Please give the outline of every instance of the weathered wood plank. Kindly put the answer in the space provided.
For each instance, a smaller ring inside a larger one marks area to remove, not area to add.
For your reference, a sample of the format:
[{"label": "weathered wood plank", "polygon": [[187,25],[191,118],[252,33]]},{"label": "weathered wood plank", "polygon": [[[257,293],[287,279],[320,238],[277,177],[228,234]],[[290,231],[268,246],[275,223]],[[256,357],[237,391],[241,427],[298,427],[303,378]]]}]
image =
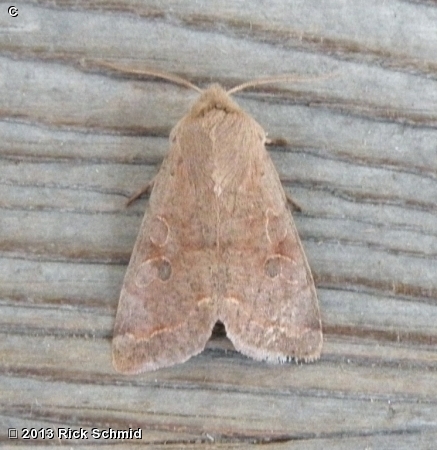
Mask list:
[{"label": "weathered wood plank", "polygon": [[[237,354],[232,358],[221,352],[207,351],[187,364],[171,369],[132,378],[115,375],[111,370],[107,355],[109,351],[109,340],[42,336],[2,336],[4,352],[15,356],[1,362],[8,375],[1,380],[4,387],[1,400],[5,413],[26,425],[32,417],[44,417],[47,422],[59,423],[74,411],[76,424],[96,424],[109,423],[122,430],[128,423],[140,424],[153,435],[145,435],[146,440],[154,438],[154,432],[168,430],[170,416],[176,435],[183,441],[185,432],[191,430],[192,438],[201,439],[203,432],[227,440],[239,436],[249,440],[272,440],[330,436],[343,432],[350,436],[358,434],[403,432],[418,433],[422,425],[435,427],[437,414],[435,402],[430,401],[436,390],[436,361],[430,362],[425,352],[415,354],[416,364],[412,363],[405,351],[399,353],[399,360],[392,360],[388,365],[373,349],[373,344],[368,346],[368,354],[354,360],[344,361],[324,357],[318,365],[287,367],[255,363]],[[26,408],[36,391],[39,399],[30,412]],[[346,344],[342,350],[351,350],[351,344]],[[415,380],[406,385],[406,379]],[[408,379],[401,375],[405,371]]]},{"label": "weathered wood plank", "polygon": [[[288,2],[273,0],[267,3],[220,0],[214,2],[38,0],[20,3],[17,19],[1,13],[0,17],[0,446],[17,443],[7,438],[7,427],[143,428],[142,442],[152,448],[191,448],[244,449],[263,443],[273,449],[433,449],[437,438],[437,109],[437,10],[435,2],[369,1]],[[321,360],[313,365],[274,366],[252,361],[237,354],[219,326],[204,352],[181,366],[135,377],[118,376],[111,367],[110,340],[121,283],[147,199],[125,208],[127,196],[151,179],[166,152],[168,133],[198,95],[178,86],[130,73],[133,68],[153,68],[180,74],[203,87],[214,81],[229,87],[260,76],[288,73],[321,78],[303,83],[284,83],[237,94],[237,100],[278,142],[269,149],[286,189],[304,209],[294,216],[316,279],[325,333],[325,345]],[[82,448],[137,448],[139,441],[39,441],[40,448],[70,445]],[[28,447],[32,441],[21,441],[14,448]]]}]

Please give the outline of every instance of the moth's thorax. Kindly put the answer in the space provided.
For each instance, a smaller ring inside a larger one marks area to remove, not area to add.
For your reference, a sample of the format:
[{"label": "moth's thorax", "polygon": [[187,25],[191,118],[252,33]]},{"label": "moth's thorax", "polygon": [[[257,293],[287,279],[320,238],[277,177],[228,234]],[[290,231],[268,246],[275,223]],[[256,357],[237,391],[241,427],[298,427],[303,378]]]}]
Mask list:
[{"label": "moth's thorax", "polygon": [[198,186],[213,188],[209,191],[219,197],[227,191],[232,192],[244,183],[246,177],[254,175],[254,165],[259,165],[259,155],[262,154],[266,137],[263,129],[257,122],[239,107],[219,85],[211,85],[200,97],[192,107],[190,111],[172,133],[173,138],[178,141],[178,148],[181,158],[185,163],[190,179],[195,179]]}]

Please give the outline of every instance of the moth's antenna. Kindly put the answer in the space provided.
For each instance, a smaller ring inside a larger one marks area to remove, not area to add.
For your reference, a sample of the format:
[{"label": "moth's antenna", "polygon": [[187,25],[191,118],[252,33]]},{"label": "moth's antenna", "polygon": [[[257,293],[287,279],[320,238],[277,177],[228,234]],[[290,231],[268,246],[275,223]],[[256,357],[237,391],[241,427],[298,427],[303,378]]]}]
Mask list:
[{"label": "moth's antenna", "polygon": [[123,67],[104,61],[98,63],[100,64],[98,65],[126,73],[130,74],[145,75],[163,79],[195,90],[201,94],[203,90],[185,79],[176,75],[151,69],[144,69],[127,68]]},{"label": "moth's antenna", "polygon": [[241,84],[234,87],[227,91],[227,94],[230,95],[248,88],[268,84],[283,82],[288,82],[292,83],[297,82],[302,82],[317,81],[334,77],[337,73],[333,73],[329,74],[311,78],[293,75],[282,75],[263,78],[252,80]]}]

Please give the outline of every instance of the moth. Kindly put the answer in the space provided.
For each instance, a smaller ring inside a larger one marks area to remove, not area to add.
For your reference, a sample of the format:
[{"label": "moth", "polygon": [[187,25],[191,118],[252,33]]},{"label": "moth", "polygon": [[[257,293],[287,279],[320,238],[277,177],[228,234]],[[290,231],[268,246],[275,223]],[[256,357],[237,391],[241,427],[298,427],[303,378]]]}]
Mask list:
[{"label": "moth", "polygon": [[[154,370],[186,361],[203,350],[217,321],[221,321],[236,350],[254,359],[280,363],[293,359],[311,361],[320,356],[323,339],[320,314],[313,278],[277,172],[265,147],[266,134],[260,125],[231,99],[230,94],[251,85],[263,83],[252,82],[237,87],[227,92],[216,84],[203,91],[196,87],[202,94],[170,133],[170,149],[154,179],[148,205],[133,251],[122,288],[115,322],[113,342],[113,363],[116,370],[128,374]],[[175,76],[163,76],[174,81]]]}]

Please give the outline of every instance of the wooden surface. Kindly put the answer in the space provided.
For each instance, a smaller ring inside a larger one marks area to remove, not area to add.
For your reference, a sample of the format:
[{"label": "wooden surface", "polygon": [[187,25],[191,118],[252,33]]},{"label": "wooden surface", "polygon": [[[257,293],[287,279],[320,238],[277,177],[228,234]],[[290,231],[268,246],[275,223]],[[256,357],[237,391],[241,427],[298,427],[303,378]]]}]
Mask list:
[{"label": "wooden surface", "polygon": [[[264,444],[267,449],[436,449],[437,433],[437,3],[431,0],[415,1],[224,1],[34,1],[18,3],[19,17],[11,18],[2,2],[0,24],[0,446],[19,448],[36,442],[8,440],[7,428],[90,429],[142,428],[142,441],[38,440],[39,445],[84,448],[136,448],[141,442],[153,448],[193,448],[242,449]],[[178,74],[203,87],[214,81],[229,87],[261,76],[292,73],[305,77],[333,76],[305,83],[283,84],[246,91],[235,98],[274,138],[282,140],[269,150],[286,189],[304,210],[293,214],[316,280],[326,341],[321,360],[313,364],[273,366],[238,355],[219,328],[203,353],[181,366],[133,377],[118,375],[111,367],[110,344],[119,291],[147,201],[146,197],[126,210],[125,199],[152,177],[166,152],[168,132],[197,96],[195,92],[161,81],[128,73],[134,68],[151,68]],[[104,68],[107,62],[124,68],[119,70]]]}]

